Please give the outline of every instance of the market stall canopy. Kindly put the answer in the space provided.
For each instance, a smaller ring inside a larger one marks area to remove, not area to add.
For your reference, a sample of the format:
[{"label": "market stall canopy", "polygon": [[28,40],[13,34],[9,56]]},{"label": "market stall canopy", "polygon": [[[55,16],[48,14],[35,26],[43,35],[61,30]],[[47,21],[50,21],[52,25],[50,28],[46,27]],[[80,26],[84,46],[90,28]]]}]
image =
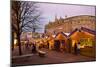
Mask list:
[{"label": "market stall canopy", "polygon": [[94,38],[96,33],[95,32],[95,31],[82,27],[79,29],[76,28],[72,33],[71,31],[71,34],[67,37],[71,37],[69,38],[76,40],[80,40],[80,38]]},{"label": "market stall canopy", "polygon": [[55,39],[60,40],[66,40],[67,39],[67,35],[65,33],[61,32],[59,33],[57,33],[56,37],[55,35]]}]

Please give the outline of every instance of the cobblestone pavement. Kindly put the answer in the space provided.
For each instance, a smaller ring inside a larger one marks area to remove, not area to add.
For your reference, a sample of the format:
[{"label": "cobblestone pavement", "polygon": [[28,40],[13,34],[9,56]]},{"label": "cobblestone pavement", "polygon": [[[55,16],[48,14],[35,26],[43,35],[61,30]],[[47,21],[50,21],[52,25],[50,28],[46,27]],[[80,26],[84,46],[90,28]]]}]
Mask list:
[{"label": "cobblestone pavement", "polygon": [[[34,54],[30,56],[25,57],[17,58],[12,59],[12,63],[16,65],[26,65],[33,64],[31,65],[45,64],[50,64],[63,63],[68,63],[77,62],[90,61],[95,61],[95,58],[88,57],[80,55],[76,55],[63,52],[64,53],[60,52],[59,52],[51,50],[46,49],[42,49],[42,51],[46,52],[46,56],[45,57],[41,57],[37,54]],[[25,54],[31,54],[31,49],[25,50],[23,46],[23,54],[27,53]],[[13,56],[16,56],[14,55],[18,56],[18,52],[17,49],[18,51],[17,47],[12,53]]]}]

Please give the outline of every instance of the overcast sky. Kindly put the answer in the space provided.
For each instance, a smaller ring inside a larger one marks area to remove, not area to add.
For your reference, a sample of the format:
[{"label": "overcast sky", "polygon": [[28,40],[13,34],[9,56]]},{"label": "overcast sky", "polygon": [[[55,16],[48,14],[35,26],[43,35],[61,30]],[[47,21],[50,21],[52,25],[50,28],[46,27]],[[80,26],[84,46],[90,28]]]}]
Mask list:
[{"label": "overcast sky", "polygon": [[[67,17],[71,17],[71,16],[77,16],[77,15],[92,15],[92,16],[95,16],[95,6],[86,6],[87,5],[53,4],[53,3],[38,3],[37,5],[39,6],[39,9],[42,12],[42,16],[44,19],[43,19],[43,22],[41,22],[43,24],[43,26],[49,22],[49,19],[50,21],[54,21],[56,15],[58,18],[60,17],[64,18],[66,15]],[[43,32],[43,29],[41,30]],[[43,27],[44,28],[44,27]]]}]

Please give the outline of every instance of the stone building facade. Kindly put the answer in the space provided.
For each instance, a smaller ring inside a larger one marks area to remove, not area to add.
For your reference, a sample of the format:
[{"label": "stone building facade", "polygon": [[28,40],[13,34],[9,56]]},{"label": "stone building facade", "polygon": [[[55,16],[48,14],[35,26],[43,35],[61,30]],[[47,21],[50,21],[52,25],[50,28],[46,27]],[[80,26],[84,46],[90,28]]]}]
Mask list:
[{"label": "stone building facade", "polygon": [[48,33],[57,34],[55,33],[62,32],[69,33],[76,29],[77,28],[79,28],[84,27],[95,31],[96,27],[96,17],[95,16],[85,15],[81,15],[79,16],[68,17],[62,18],[60,16],[59,20],[57,17],[55,17],[55,21],[54,22],[50,22],[46,25],[45,26],[45,32]]}]

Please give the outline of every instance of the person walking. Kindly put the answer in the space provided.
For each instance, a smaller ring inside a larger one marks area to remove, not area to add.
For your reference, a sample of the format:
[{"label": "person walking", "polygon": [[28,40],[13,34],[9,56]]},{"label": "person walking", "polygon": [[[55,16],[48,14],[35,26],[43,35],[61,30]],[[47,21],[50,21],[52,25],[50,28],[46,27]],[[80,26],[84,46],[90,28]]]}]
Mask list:
[{"label": "person walking", "polygon": [[75,42],[74,49],[74,54],[77,55],[77,44]]},{"label": "person walking", "polygon": [[36,47],[36,46],[33,42],[32,49],[32,53],[36,53],[37,52]]}]

